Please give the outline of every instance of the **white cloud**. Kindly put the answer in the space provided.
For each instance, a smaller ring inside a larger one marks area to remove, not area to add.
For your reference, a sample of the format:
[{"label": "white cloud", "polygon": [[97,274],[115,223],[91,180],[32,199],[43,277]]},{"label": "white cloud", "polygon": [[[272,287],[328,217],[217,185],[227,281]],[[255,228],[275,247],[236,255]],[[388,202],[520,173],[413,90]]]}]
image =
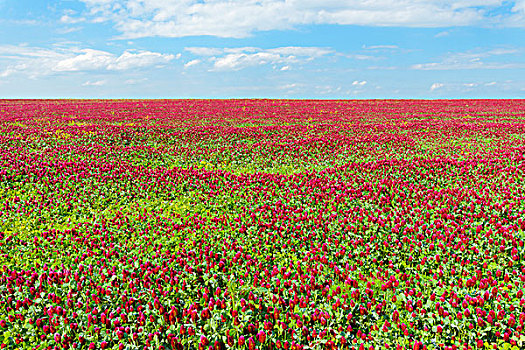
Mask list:
[{"label": "white cloud", "polygon": [[74,71],[97,70],[106,68],[108,65],[112,64],[115,58],[114,55],[108,52],[90,49],[83,49],[85,50],[80,50],[80,54],[75,55],[72,57],[61,60],[58,61],[53,69],[54,71],[63,72]]},{"label": "white cloud", "polygon": [[172,54],[163,54],[155,52],[146,51],[134,52],[129,51],[125,51],[111,63],[107,67],[108,70],[127,70],[135,68],[139,68],[151,66],[161,66],[165,64],[174,59],[176,56]]},{"label": "white cloud", "polygon": [[266,50],[267,52],[272,53],[276,53],[280,55],[306,56],[314,58],[333,53],[333,50],[325,48],[315,47],[280,47]]},{"label": "white cloud", "polygon": [[516,0],[512,10],[514,12],[518,13],[522,12],[521,13],[525,12],[525,1],[523,0],[518,0],[517,2]]},{"label": "white cloud", "polygon": [[78,23],[86,21],[85,20],[85,18],[79,17],[70,17],[72,16],[65,14],[67,15],[63,15],[60,19],[60,22],[66,24],[74,24]]},{"label": "white cloud", "polygon": [[[310,61],[326,55],[334,53],[333,49],[318,47],[300,47],[290,46],[288,47],[281,47],[266,49],[254,47],[222,48],[194,47],[188,47],[184,49],[196,56],[206,57],[208,62],[212,62],[212,66],[211,70],[217,71],[232,70],[238,70],[250,67],[266,65],[270,64],[275,66],[274,69],[278,66],[282,66],[281,70],[290,70],[293,64]],[[201,63],[203,60],[197,59],[198,62],[192,64]]]},{"label": "white cloud", "polygon": [[520,82],[509,80],[496,82],[492,81],[486,82],[482,81],[472,82],[462,82],[454,81],[456,82],[436,83],[432,84],[430,91],[434,91],[439,90],[439,93],[444,94],[449,94],[454,95],[466,93],[489,94],[499,91],[517,91],[521,85]]},{"label": "white cloud", "polygon": [[127,79],[125,82],[125,84],[130,85],[134,85],[139,84],[148,80],[147,78],[142,78],[140,79]]},{"label": "white cloud", "polygon": [[440,32],[433,36],[436,38],[439,38],[449,36],[450,34],[450,32],[448,31],[444,31]]},{"label": "white cloud", "polygon": [[202,56],[209,56],[220,55],[223,51],[223,49],[204,47],[187,47],[183,49],[195,55]]},{"label": "white cloud", "polygon": [[361,60],[377,60],[381,59],[381,57],[371,56],[371,55],[353,54],[346,54],[342,56],[350,59]]},{"label": "white cloud", "polygon": [[147,67],[156,67],[167,63],[176,57],[171,54],[165,54],[147,51],[125,51],[120,55],[116,55],[112,53],[104,51],[91,49],[79,49],[74,47],[64,46],[56,46],[52,49],[47,49],[35,47],[7,45],[0,45],[0,59],[7,59],[10,64],[1,71],[0,75],[4,77],[18,73],[26,75],[32,78],[63,72],[100,71],[105,71],[109,70],[120,71],[128,70]]},{"label": "white cloud", "polygon": [[27,65],[23,64],[18,64],[20,65],[11,66],[6,68],[4,71],[0,72],[0,77],[7,77],[19,71],[21,71],[27,68]]},{"label": "white cloud", "polygon": [[442,83],[435,83],[431,85],[430,90],[433,91],[441,88],[445,85]]},{"label": "white cloud", "polygon": [[175,55],[144,51],[139,52],[125,51],[119,56],[103,51],[88,49],[83,49],[79,55],[59,61],[54,69],[56,71],[74,71],[97,70],[103,69],[108,70],[127,70],[131,69],[157,65],[166,63],[174,59]]},{"label": "white cloud", "polygon": [[353,81],[352,85],[355,86],[363,86],[367,84],[367,81],[359,81],[355,80],[357,81]]},{"label": "white cloud", "polygon": [[246,54],[248,53],[229,54],[223,57],[216,59],[213,66],[214,70],[237,70],[252,66],[276,63],[283,63],[296,61],[293,55],[288,57],[289,58],[284,58],[280,55],[267,52],[256,52],[258,53]]},{"label": "white cloud", "polygon": [[183,49],[197,56],[218,56],[227,53],[231,54],[250,53],[255,53],[263,51],[269,53],[281,55],[306,56],[314,58],[329,54],[334,52],[332,49],[320,47],[311,47],[289,46],[287,47],[280,47],[268,49],[262,49],[255,47],[220,48],[206,47],[187,47]]},{"label": "white cloud", "polygon": [[224,52],[229,53],[240,53],[247,52],[252,53],[262,50],[256,47],[237,47],[235,48],[223,48]]},{"label": "white cloud", "polygon": [[342,89],[340,86],[336,87],[329,85],[325,85],[323,86],[316,86],[315,88],[318,94],[324,95],[337,93],[341,93]]},{"label": "white cloud", "polygon": [[467,1],[419,0],[378,0],[374,1],[364,0],[345,1],[331,0],[185,0],[179,1],[161,0],[83,0],[88,10],[78,16],[84,16],[93,21],[110,21],[124,38],[155,37],[178,37],[204,35],[238,38],[246,37],[257,31],[290,29],[300,25],[319,24],[425,27],[444,27],[474,25],[486,26],[491,24],[521,26],[525,26],[525,1],[521,0],[515,2],[512,11],[503,16],[494,16],[490,14],[496,10],[502,11],[504,4],[501,0],[471,0]]},{"label": "white cloud", "polygon": [[[520,53],[515,49],[497,48],[489,50],[477,52],[469,52],[449,54],[441,62],[436,62],[417,64],[411,66],[412,69],[421,70],[453,70],[476,69],[505,69],[524,68],[525,66],[523,63],[518,63],[510,61],[506,62],[498,62],[491,60],[494,56],[510,55]],[[484,59],[489,59],[488,61]]]},{"label": "white cloud", "polygon": [[38,58],[45,59],[49,58],[64,57],[60,50],[56,50],[58,51],[42,48],[34,47],[30,47],[24,44],[18,45],[0,45],[0,58],[10,58],[15,59],[23,57]]},{"label": "white cloud", "polygon": [[293,89],[300,86],[303,86],[303,84],[293,83],[289,83],[291,84],[286,84],[276,87],[279,89],[284,90]]},{"label": "white cloud", "polygon": [[184,68],[188,68],[190,67],[198,64],[202,62],[201,61],[200,59],[195,59],[190,61],[185,64],[184,63]]},{"label": "white cloud", "polygon": [[512,15],[509,19],[509,24],[510,26],[523,27],[525,26],[525,0],[518,0],[514,2],[514,5],[512,9],[513,17]]},{"label": "white cloud", "polygon": [[515,49],[503,48],[495,48],[482,53],[481,52],[481,56],[485,57],[497,55],[504,55],[515,54],[519,53],[519,50]]},{"label": "white cloud", "polygon": [[104,80],[101,80],[97,81],[87,81],[82,84],[82,86],[101,86],[106,84],[106,81]]},{"label": "white cloud", "polygon": [[82,27],[67,27],[69,28],[64,28],[56,29],[55,32],[59,34],[66,34],[75,32],[79,31],[83,29]]}]

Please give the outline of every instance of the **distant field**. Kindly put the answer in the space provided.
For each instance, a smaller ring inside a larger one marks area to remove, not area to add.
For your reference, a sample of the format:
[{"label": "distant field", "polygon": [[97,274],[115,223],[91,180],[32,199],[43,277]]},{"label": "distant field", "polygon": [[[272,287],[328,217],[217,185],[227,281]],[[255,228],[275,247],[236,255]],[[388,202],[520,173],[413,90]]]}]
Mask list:
[{"label": "distant field", "polygon": [[279,100],[0,100],[0,342],[2,349],[339,349],[516,349],[525,347],[525,246],[525,100],[361,100],[357,101]]}]

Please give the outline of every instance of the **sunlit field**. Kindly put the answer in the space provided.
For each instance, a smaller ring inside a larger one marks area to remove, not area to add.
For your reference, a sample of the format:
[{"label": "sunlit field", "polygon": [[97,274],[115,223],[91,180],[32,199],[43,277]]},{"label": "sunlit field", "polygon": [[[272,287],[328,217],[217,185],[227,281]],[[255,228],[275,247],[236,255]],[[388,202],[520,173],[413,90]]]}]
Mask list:
[{"label": "sunlit field", "polygon": [[524,247],[525,233],[525,100],[363,100],[357,101],[255,100],[0,100],[0,341],[2,349],[462,349],[517,349],[525,347]]}]

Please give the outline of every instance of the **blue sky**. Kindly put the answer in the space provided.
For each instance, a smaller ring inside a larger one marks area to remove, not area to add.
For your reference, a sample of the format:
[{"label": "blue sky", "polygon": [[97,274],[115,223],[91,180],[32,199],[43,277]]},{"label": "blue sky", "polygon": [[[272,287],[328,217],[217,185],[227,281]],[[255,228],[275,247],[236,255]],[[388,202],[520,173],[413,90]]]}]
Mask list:
[{"label": "blue sky", "polygon": [[525,1],[467,0],[452,1],[440,0],[187,0],[74,0],[64,1],[0,0],[0,98],[231,98],[254,97],[283,98],[518,98],[525,96]]}]

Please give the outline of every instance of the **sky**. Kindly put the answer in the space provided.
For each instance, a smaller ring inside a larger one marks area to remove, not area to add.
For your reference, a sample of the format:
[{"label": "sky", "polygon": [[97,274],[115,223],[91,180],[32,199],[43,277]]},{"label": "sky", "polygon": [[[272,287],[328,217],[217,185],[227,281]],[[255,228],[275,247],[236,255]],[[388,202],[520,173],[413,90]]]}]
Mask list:
[{"label": "sky", "polygon": [[525,92],[525,1],[469,0],[180,0],[0,0],[0,98],[304,98],[327,99],[402,98],[524,98]]}]

